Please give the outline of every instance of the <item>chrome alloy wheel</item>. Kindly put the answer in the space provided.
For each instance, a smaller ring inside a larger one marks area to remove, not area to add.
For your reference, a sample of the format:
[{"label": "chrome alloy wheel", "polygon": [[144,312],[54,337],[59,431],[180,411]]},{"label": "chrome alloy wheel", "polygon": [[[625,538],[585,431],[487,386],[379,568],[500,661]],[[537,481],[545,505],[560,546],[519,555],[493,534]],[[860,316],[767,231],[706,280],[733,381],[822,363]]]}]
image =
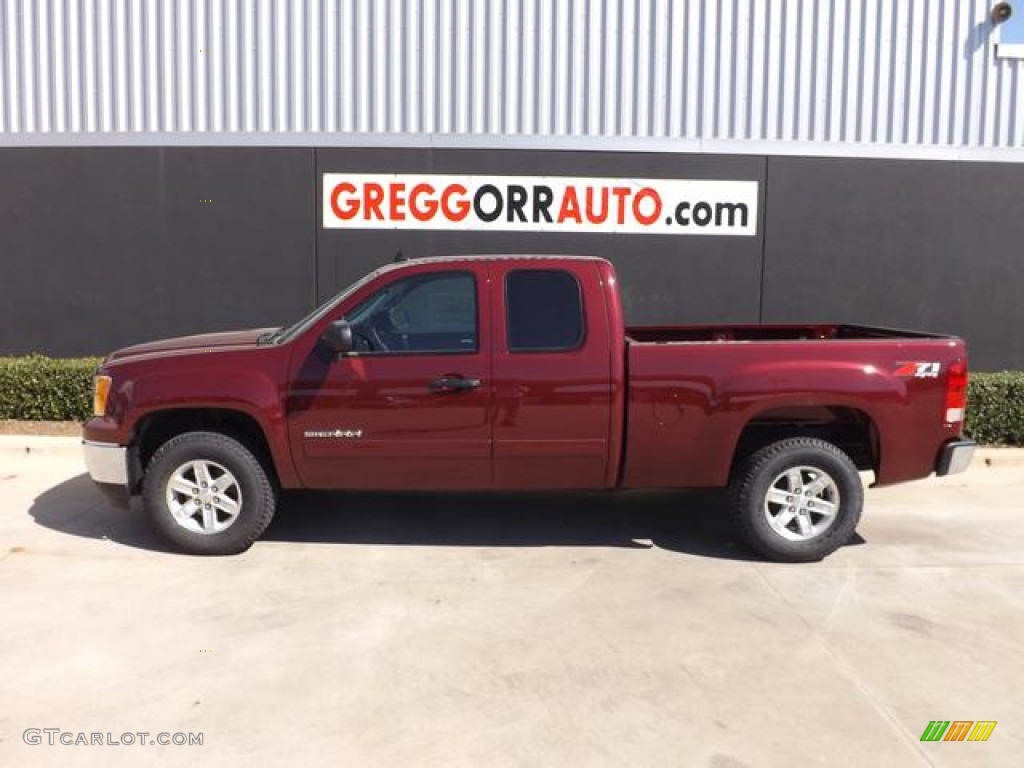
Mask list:
[{"label": "chrome alloy wheel", "polygon": [[773,480],[766,494],[763,506],[765,518],[776,534],[790,541],[807,541],[818,537],[833,525],[840,507],[840,496],[838,487],[834,479],[820,468],[809,466],[798,466],[787,469]]},{"label": "chrome alloy wheel", "polygon": [[234,475],[222,465],[207,460],[194,460],[181,465],[171,475],[166,484],[166,500],[167,506],[177,524],[188,531],[203,534],[214,534],[225,530],[237,520],[242,507],[242,497],[240,485]]}]

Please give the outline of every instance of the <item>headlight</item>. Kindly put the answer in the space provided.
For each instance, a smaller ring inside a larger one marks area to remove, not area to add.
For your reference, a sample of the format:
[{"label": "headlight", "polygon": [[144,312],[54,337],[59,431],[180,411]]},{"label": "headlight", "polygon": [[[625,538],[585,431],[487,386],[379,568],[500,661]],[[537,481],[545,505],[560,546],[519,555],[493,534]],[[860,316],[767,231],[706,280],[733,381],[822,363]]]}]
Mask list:
[{"label": "headlight", "polygon": [[107,375],[96,375],[94,378],[94,395],[93,412],[94,416],[104,416],[106,413],[107,401],[111,385],[111,377]]}]

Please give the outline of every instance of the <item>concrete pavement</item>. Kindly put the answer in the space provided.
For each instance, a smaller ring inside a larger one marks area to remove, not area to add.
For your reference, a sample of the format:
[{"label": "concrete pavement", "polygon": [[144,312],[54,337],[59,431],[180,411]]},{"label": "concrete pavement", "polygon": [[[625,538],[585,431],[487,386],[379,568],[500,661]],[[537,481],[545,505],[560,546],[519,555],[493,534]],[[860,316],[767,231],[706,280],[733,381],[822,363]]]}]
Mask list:
[{"label": "concrete pavement", "polygon": [[[0,765],[65,766],[133,765],[578,766],[1011,766],[1024,748],[1024,451],[984,451],[968,474],[869,492],[859,539],[819,564],[781,565],[755,561],[734,541],[715,494],[662,494],[512,496],[288,495],[265,539],[239,557],[207,559],[169,553],[138,510],[128,514],[108,507],[86,476],[73,438],[0,437],[0,623]],[[203,733],[202,746],[94,745],[25,745],[22,734],[33,727],[77,734]],[[994,720],[999,723],[985,743],[919,742],[930,720]]]}]

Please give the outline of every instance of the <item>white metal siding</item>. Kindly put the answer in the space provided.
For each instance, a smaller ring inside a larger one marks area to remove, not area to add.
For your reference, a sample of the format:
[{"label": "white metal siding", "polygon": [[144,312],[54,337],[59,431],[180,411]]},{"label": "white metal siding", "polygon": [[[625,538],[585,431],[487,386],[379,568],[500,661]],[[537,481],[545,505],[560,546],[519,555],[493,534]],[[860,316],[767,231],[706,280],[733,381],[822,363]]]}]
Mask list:
[{"label": "white metal siding", "polygon": [[380,135],[583,139],[680,140],[687,142],[823,142],[839,153],[872,146],[962,149],[1024,148],[1024,61],[996,58],[987,0],[407,0],[0,0],[0,138],[7,143],[106,137],[110,142],[157,135],[171,143],[195,134],[275,135],[316,137]]}]

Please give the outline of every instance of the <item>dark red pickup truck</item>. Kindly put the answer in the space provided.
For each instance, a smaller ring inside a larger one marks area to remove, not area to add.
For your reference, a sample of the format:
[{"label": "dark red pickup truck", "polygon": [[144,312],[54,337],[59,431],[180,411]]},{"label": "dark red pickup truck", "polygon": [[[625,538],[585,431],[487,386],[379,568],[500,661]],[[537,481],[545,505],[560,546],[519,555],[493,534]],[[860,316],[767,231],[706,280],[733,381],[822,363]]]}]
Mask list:
[{"label": "dark red pickup truck", "polygon": [[864,498],[858,470],[872,470],[879,485],[965,470],[975,445],[961,437],[967,384],[965,344],[957,338],[845,325],[625,327],[613,265],[596,257],[486,256],[414,259],[378,269],[291,327],[204,335],[137,345],[109,354],[96,374],[95,416],[84,425],[84,454],[92,479],[123,500],[138,492],[159,528],[182,549],[192,553],[227,554],[246,550],[270,523],[280,489],[482,490],[601,489],[729,486],[739,528],[747,542],[765,557],[788,561],[818,560],[848,540],[858,523]]}]

